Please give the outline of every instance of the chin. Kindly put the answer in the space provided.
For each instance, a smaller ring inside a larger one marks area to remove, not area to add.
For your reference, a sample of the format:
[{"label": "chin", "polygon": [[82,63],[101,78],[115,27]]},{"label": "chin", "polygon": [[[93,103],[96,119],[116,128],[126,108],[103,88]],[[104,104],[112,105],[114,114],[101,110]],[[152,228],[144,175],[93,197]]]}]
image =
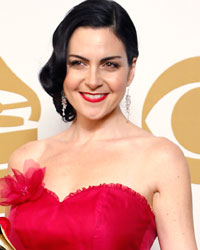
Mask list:
[{"label": "chin", "polygon": [[93,113],[89,113],[85,114],[83,114],[79,115],[86,119],[93,121],[96,121],[101,120],[108,116],[108,114],[103,113],[105,114]]},{"label": "chin", "polygon": [[102,120],[105,116],[96,115],[92,115],[90,116],[84,117],[89,120],[94,121]]},{"label": "chin", "polygon": [[92,121],[96,121],[105,119],[111,116],[115,113],[116,109],[116,108],[107,110],[109,109],[103,108],[105,109],[98,109],[94,110],[94,109],[89,110],[89,108],[86,112],[86,110],[82,110],[82,112],[77,113],[77,115],[85,119],[91,120]]}]

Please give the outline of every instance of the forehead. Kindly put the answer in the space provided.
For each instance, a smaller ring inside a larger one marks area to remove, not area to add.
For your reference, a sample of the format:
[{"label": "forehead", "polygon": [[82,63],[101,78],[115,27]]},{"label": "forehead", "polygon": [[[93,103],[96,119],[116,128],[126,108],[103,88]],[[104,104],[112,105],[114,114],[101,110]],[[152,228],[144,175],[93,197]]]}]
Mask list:
[{"label": "forehead", "polygon": [[116,53],[122,56],[125,56],[126,52],[125,51],[124,45],[121,40],[119,40],[117,36],[114,33],[111,28],[108,27],[102,28],[80,27],[73,32],[73,33],[69,41],[68,48],[68,53],[82,54],[86,53],[90,54],[96,52],[94,53],[99,55],[104,54],[116,54]]}]

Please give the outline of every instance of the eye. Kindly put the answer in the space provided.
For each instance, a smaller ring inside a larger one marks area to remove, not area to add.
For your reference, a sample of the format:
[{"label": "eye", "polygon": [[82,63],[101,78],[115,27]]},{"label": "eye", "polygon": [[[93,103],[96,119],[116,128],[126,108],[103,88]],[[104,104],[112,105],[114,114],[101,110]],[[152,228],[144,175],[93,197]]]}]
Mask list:
[{"label": "eye", "polygon": [[69,61],[68,64],[69,66],[74,67],[80,67],[84,65],[84,63],[82,61],[78,60],[72,60],[74,61]]},{"label": "eye", "polygon": [[119,64],[118,63],[110,62],[106,62],[103,66],[109,69],[115,69],[119,68]]}]

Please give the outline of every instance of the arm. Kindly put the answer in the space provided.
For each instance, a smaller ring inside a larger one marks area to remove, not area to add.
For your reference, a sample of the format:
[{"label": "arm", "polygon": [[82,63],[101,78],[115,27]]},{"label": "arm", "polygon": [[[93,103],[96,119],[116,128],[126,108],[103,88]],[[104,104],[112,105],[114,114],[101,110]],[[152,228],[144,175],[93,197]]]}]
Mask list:
[{"label": "arm", "polygon": [[162,250],[197,250],[194,233],[192,209],[191,184],[189,170],[187,163],[180,149],[172,143],[164,139],[161,139],[161,144],[155,150],[157,156],[155,174],[156,172],[156,183],[158,192],[154,194],[153,203],[153,207],[155,214],[159,242]]}]

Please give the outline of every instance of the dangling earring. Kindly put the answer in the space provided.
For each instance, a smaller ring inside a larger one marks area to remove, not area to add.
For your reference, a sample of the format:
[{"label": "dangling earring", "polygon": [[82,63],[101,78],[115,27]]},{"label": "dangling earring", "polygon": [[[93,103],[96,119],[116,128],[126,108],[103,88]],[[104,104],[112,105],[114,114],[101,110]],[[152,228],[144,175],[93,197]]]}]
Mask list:
[{"label": "dangling earring", "polygon": [[130,110],[131,101],[131,97],[129,93],[129,89],[128,87],[127,93],[125,98],[126,104],[127,119],[129,120]]},{"label": "dangling earring", "polygon": [[67,105],[67,100],[64,93],[64,90],[62,90],[61,93],[61,98],[62,112],[62,116],[65,120],[65,112]]}]

